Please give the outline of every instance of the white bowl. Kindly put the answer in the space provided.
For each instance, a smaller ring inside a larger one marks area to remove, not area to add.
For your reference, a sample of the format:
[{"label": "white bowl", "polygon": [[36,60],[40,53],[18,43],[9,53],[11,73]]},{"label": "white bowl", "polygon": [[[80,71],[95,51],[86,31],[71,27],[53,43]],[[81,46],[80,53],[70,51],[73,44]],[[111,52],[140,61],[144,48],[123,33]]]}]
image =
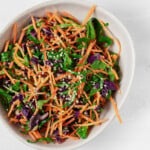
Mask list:
[{"label": "white bowl", "polygon": [[[109,22],[109,27],[112,33],[119,39],[121,43],[122,49],[120,60],[120,64],[122,72],[121,88],[122,94],[117,93],[116,96],[116,100],[119,110],[121,106],[122,106],[129,91],[133,77],[135,64],[135,57],[133,45],[129,34],[125,28],[119,20],[114,16],[101,7],[97,6],[96,11],[93,16],[100,18],[106,22]],[[56,1],[51,1],[42,3],[27,10],[21,14],[14,20],[4,29],[0,35],[0,49],[2,49],[5,41],[10,38],[11,29],[13,22],[17,22],[19,29],[25,25],[26,25],[29,18],[31,14],[37,16],[42,16],[47,11],[56,11],[54,10],[63,11],[67,11],[74,15],[76,17],[81,21],[83,20],[91,6],[93,4],[87,1],[83,1],[83,2],[75,0],[54,0]],[[75,148],[84,144],[90,141],[91,140],[103,131],[105,127],[109,124],[114,117],[115,115],[113,107],[109,104],[104,112],[103,111],[102,117],[106,118],[109,120],[105,123],[104,123],[100,126],[94,127],[90,133],[87,139],[83,140],[68,140],[62,144],[51,144],[45,145],[38,143],[40,144],[31,144],[27,143],[25,137],[21,135],[17,128],[15,128],[15,126],[9,124],[8,121],[4,108],[0,108],[0,120],[6,128],[6,130],[9,130],[13,135],[13,136],[18,138],[21,142],[33,147],[37,149],[46,150],[57,150],[55,149],[64,150],[69,150]],[[111,137],[111,132],[110,135]]]}]

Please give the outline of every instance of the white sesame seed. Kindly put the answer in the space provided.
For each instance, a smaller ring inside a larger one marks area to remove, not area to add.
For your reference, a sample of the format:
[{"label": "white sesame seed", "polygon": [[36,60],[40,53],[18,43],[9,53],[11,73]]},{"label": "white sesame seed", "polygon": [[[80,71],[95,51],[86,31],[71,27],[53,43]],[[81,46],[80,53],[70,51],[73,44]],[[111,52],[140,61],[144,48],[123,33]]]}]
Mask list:
[{"label": "white sesame seed", "polygon": [[68,75],[68,78],[71,79],[71,75]]}]

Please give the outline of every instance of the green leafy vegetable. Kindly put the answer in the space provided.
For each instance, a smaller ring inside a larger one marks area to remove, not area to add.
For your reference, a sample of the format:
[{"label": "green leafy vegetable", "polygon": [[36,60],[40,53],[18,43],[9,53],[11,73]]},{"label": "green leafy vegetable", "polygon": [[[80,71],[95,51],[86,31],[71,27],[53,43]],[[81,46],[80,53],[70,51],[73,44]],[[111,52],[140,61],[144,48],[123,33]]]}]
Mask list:
[{"label": "green leafy vegetable", "polygon": [[[60,24],[59,27],[62,28],[66,28],[74,25],[67,23],[65,24]],[[57,28],[57,27],[56,26],[56,28]]]},{"label": "green leafy vegetable", "polygon": [[20,89],[20,81],[17,81],[13,86],[12,84],[12,89],[15,91],[19,91]]},{"label": "green leafy vegetable", "polygon": [[35,27],[31,26],[27,29],[26,34],[29,35],[30,33],[34,28]]},{"label": "green leafy vegetable", "polygon": [[28,88],[27,84],[23,84],[23,91],[26,92],[27,92],[27,88]]},{"label": "green leafy vegetable", "polygon": [[54,141],[50,138],[42,137],[44,138],[41,138],[37,140],[34,142],[30,140],[27,140],[27,142],[31,143],[35,143],[44,141],[48,142],[52,142]]},{"label": "green leafy vegetable", "polygon": [[44,104],[50,101],[49,99],[45,100],[38,100],[37,103],[39,109],[42,109],[43,105]]},{"label": "green leafy vegetable", "polygon": [[99,36],[100,38],[102,33],[102,29],[103,29],[101,24],[100,23],[96,18],[92,18],[92,20],[91,18],[92,24],[95,30],[96,38],[99,42]]},{"label": "green leafy vegetable", "polygon": [[77,129],[77,133],[79,134],[80,138],[85,139],[87,138],[87,135],[88,127],[81,127]]},{"label": "green leafy vegetable", "polygon": [[99,36],[98,41],[101,43],[105,43],[104,47],[106,47],[112,44],[112,39],[106,36]]},{"label": "green leafy vegetable", "polygon": [[8,109],[10,105],[10,101],[12,100],[12,96],[9,94],[5,92],[7,91],[4,91],[4,90],[0,88],[0,96],[1,96],[0,100],[3,106],[7,109]]},{"label": "green leafy vegetable", "polygon": [[2,62],[6,62],[10,60],[9,57],[9,52],[5,52],[1,53],[1,60]]},{"label": "green leafy vegetable", "polygon": [[104,42],[104,47],[106,47],[112,44],[112,39],[105,35],[103,28],[99,21],[95,18],[92,18],[88,21],[87,26],[87,37],[91,40],[97,39],[97,43],[103,44]]},{"label": "green leafy vegetable", "polygon": [[64,60],[65,66],[69,66],[68,65],[70,66],[72,64],[72,60],[69,56],[68,54],[65,54]]},{"label": "green leafy vegetable", "polygon": [[6,73],[3,71],[4,70],[0,71],[0,75],[4,75]]},{"label": "green leafy vegetable", "polygon": [[25,103],[26,103],[29,97],[30,96],[26,96],[23,101]]},{"label": "green leafy vegetable", "polygon": [[29,59],[27,55],[25,55],[24,58],[25,62],[22,61],[22,62],[25,66],[29,66]]},{"label": "green leafy vegetable", "polygon": [[53,117],[51,117],[46,119],[42,121],[41,121],[38,127],[39,127],[39,129]]},{"label": "green leafy vegetable", "polygon": [[108,73],[110,80],[110,81],[114,81],[115,80],[115,76],[111,70],[110,68],[108,72]]},{"label": "green leafy vegetable", "polygon": [[98,60],[96,60],[90,65],[92,69],[104,69],[108,66],[106,64]]},{"label": "green leafy vegetable", "polygon": [[28,133],[29,129],[30,131],[29,125],[29,121],[27,121],[25,125],[22,125],[25,130],[26,131],[20,131],[20,132],[25,134]]},{"label": "green leafy vegetable", "polygon": [[18,92],[12,89],[12,87],[3,86],[4,88],[8,90],[8,92],[18,94]]},{"label": "green leafy vegetable", "polygon": [[[90,40],[89,38],[85,37],[81,38],[78,38],[76,42],[80,44],[78,47],[80,49],[84,47],[87,48],[89,44]],[[84,46],[83,44],[84,42]]]},{"label": "green leafy vegetable", "polygon": [[35,44],[39,44],[40,42],[38,39],[29,34],[28,36],[27,36],[29,40],[33,41]]},{"label": "green leafy vegetable", "polygon": [[90,19],[87,23],[87,36],[90,40],[94,40],[96,37],[96,35],[94,27],[92,21],[92,19]]},{"label": "green leafy vegetable", "polygon": [[99,89],[93,88],[92,88],[90,92],[89,96],[92,96],[99,91]]}]

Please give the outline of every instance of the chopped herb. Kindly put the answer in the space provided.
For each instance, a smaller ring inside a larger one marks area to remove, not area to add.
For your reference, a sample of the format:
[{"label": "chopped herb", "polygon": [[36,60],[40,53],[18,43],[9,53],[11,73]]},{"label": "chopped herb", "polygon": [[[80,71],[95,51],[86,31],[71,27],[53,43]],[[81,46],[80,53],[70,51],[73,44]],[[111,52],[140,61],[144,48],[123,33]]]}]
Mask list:
[{"label": "chopped herb", "polygon": [[80,138],[85,139],[87,138],[87,135],[88,127],[81,127],[77,129],[77,133],[79,134]]},{"label": "chopped herb", "polygon": [[2,62],[6,62],[10,60],[9,57],[9,52],[5,52],[1,53],[1,60]]},{"label": "chopped herb", "polygon": [[105,27],[109,26],[109,23],[107,22],[105,23],[104,24]]}]

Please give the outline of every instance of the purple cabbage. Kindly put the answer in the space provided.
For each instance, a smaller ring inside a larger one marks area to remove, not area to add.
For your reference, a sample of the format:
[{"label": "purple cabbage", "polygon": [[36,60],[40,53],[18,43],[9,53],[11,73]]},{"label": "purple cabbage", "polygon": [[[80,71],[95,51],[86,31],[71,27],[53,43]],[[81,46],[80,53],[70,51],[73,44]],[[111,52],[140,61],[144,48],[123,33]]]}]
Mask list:
[{"label": "purple cabbage", "polygon": [[100,87],[100,83],[95,83],[94,87],[97,89],[101,88]]},{"label": "purple cabbage", "polygon": [[104,82],[104,87],[108,89],[109,90],[115,91],[116,90],[116,86],[115,86],[114,82],[106,80]]},{"label": "purple cabbage", "polygon": [[105,87],[104,86],[101,92],[102,97],[106,97],[108,93],[108,89]]},{"label": "purple cabbage", "polygon": [[26,105],[22,107],[22,114],[29,120],[31,116],[31,110],[29,106],[27,105]]},{"label": "purple cabbage", "polygon": [[33,30],[35,29],[31,30],[30,34],[34,37],[36,38],[37,36],[37,34],[35,30]]},{"label": "purple cabbage", "polygon": [[33,115],[30,119],[30,121],[29,125],[30,129],[32,129],[39,124],[40,120],[40,115],[38,113],[37,115]]},{"label": "purple cabbage", "polygon": [[55,129],[53,133],[56,138],[56,142],[59,143],[63,142],[62,141],[60,137],[58,129],[56,129],[56,131]]},{"label": "purple cabbage", "polygon": [[46,28],[42,28],[41,30],[43,34],[49,36],[47,37],[52,37],[53,35],[51,30]]},{"label": "purple cabbage", "polygon": [[11,104],[17,100],[18,98],[22,103],[24,99],[24,95],[20,93],[19,95],[15,95],[11,101],[10,100],[10,104]]},{"label": "purple cabbage", "polygon": [[100,54],[98,53],[90,56],[89,55],[88,62],[90,64],[92,64],[95,60],[99,60],[100,58]]},{"label": "purple cabbage", "polygon": [[27,48],[25,43],[23,43],[22,46],[23,51],[26,53],[27,52]]},{"label": "purple cabbage", "polygon": [[51,67],[53,66],[53,62],[51,60],[47,60],[46,59],[45,64]]},{"label": "purple cabbage", "polygon": [[33,56],[31,59],[31,62],[36,65],[40,62],[39,61],[38,58],[37,58]]},{"label": "purple cabbage", "polygon": [[62,143],[62,140],[60,136],[58,134],[56,137],[56,142],[60,144]]},{"label": "purple cabbage", "polygon": [[21,92],[18,96],[18,99],[22,102],[24,100],[24,96]]},{"label": "purple cabbage", "polygon": [[101,95],[104,97],[106,97],[108,93],[109,90],[114,91],[116,91],[117,90],[115,84],[111,81],[105,80],[103,86],[103,90],[102,88]]},{"label": "purple cabbage", "polygon": [[53,133],[55,136],[59,135],[59,132],[57,128],[56,131],[55,129]]},{"label": "purple cabbage", "polygon": [[18,98],[18,96],[14,96],[12,100],[11,99],[10,104],[13,104]]},{"label": "purple cabbage", "polygon": [[75,109],[74,114],[75,119],[77,119],[78,118],[80,114],[80,110],[76,110]]}]

